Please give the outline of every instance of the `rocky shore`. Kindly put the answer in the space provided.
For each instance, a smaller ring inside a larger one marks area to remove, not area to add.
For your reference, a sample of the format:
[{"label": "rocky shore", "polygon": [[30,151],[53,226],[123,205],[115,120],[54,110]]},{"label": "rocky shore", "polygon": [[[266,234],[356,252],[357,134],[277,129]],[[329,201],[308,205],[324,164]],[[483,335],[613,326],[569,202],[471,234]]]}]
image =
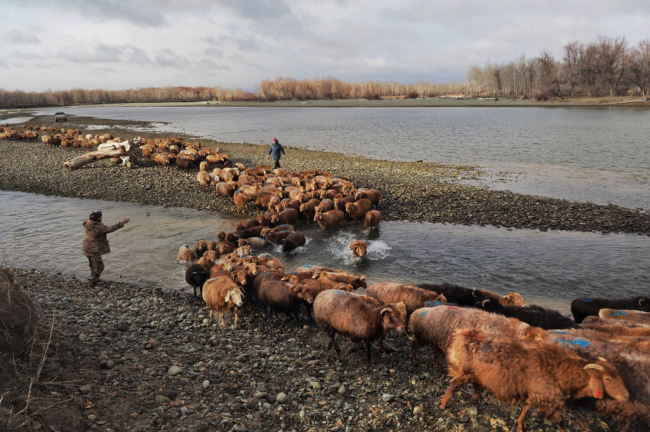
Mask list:
[{"label": "rocky shore", "polygon": [[[207,308],[188,294],[123,283],[102,283],[96,288],[89,288],[86,282],[62,275],[48,275],[33,271],[19,271],[16,283],[33,296],[42,309],[43,325],[49,332],[50,322],[54,316],[53,337],[43,381],[33,388],[32,398],[44,396],[49,404],[56,403],[61,412],[74,412],[64,425],[56,415],[39,417],[37,428],[24,430],[84,431],[88,430],[111,431],[301,431],[509,431],[515,429],[520,407],[505,406],[486,392],[478,402],[472,400],[469,389],[459,392],[446,411],[439,410],[439,401],[448,384],[444,370],[432,368],[432,350],[424,349],[419,352],[419,366],[411,365],[409,342],[405,335],[392,332],[386,344],[396,351],[383,356],[375,353],[375,365],[368,365],[363,351],[344,355],[341,361],[325,349],[328,339],[314,323],[298,328],[294,321],[267,320],[261,309],[248,307],[240,316],[240,327],[223,329],[210,319]],[[556,431],[556,427],[538,416],[528,414],[526,431]],[[587,412],[593,431],[616,430],[616,424]],[[568,410],[564,420],[569,431],[581,430]],[[0,381],[0,393],[6,392],[12,383]],[[340,339],[343,351],[352,345]],[[7,392],[4,407],[13,395]],[[637,424],[632,431],[642,430]]]},{"label": "rocky shore", "polygon": [[[566,230],[650,234],[650,214],[613,205],[606,206],[491,190],[459,183],[458,179],[467,180],[487,175],[478,167],[415,162],[392,162],[318,151],[289,148],[288,156],[282,160],[283,167],[292,170],[321,168],[354,181],[357,186],[380,189],[383,198],[379,208],[385,220],[404,220],[515,228]],[[63,163],[84,151],[58,148],[49,148],[40,143],[0,141],[0,189],[82,198],[89,198],[235,212],[235,208],[230,202],[220,202],[215,192],[203,190],[196,180],[197,169],[187,172],[173,168],[164,170],[148,160],[139,168],[131,170],[102,161],[71,172],[64,170]],[[155,138],[163,135],[143,131],[150,125],[139,122],[107,120],[72,116],[66,127],[83,128],[99,123],[108,127],[96,132],[112,132],[124,138],[140,136]],[[231,160],[250,166],[267,163],[265,146],[200,140],[203,146],[218,147],[231,156]],[[54,125],[50,117],[34,117],[29,124]],[[257,214],[257,209],[250,203],[246,209],[247,214]]]}]

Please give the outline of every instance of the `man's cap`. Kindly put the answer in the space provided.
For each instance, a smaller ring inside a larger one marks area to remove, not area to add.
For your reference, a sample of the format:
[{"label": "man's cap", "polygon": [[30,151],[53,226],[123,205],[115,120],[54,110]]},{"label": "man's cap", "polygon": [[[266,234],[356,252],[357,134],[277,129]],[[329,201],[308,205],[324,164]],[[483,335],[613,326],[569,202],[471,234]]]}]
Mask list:
[{"label": "man's cap", "polygon": [[101,210],[97,210],[92,212],[91,211],[89,218],[90,219],[94,221],[99,221],[102,217],[102,212]]}]

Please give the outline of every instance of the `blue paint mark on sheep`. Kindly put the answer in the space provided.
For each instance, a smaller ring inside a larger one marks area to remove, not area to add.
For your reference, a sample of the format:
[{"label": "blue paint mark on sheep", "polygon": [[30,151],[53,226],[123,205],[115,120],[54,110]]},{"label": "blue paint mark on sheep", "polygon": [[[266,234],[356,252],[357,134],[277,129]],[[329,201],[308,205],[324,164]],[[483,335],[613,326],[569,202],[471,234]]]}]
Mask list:
[{"label": "blue paint mark on sheep", "polygon": [[441,302],[435,301],[426,301],[425,303],[424,301],[424,306],[429,307],[433,307],[438,306],[446,304]]},{"label": "blue paint mark on sheep", "polygon": [[586,347],[592,344],[588,341],[584,339],[580,338],[575,338],[577,339],[569,339],[571,340],[563,339],[558,339],[557,342],[562,343],[566,345],[573,345],[577,346]]},{"label": "blue paint mark on sheep", "polygon": [[618,311],[609,315],[613,316],[628,316],[628,313],[624,311]]},{"label": "blue paint mark on sheep", "polygon": [[295,275],[299,274],[295,271],[293,272],[292,272],[289,274]]},{"label": "blue paint mark on sheep", "polygon": [[314,266],[310,265],[306,265],[302,267],[308,268],[312,268]]},{"label": "blue paint mark on sheep", "polygon": [[583,298],[582,300],[586,302],[593,302],[593,299],[591,298]]},{"label": "blue paint mark on sheep", "polygon": [[337,290],[339,289],[335,290],[331,290],[334,292],[338,294],[346,294],[346,292],[341,290]]},{"label": "blue paint mark on sheep", "polygon": [[418,313],[419,318],[420,317],[424,317],[429,313],[430,309],[426,308],[428,309],[424,309]]},{"label": "blue paint mark on sheep", "polygon": [[186,250],[187,249],[190,249],[190,246],[189,245],[185,245]]},{"label": "blue paint mark on sheep", "polygon": [[489,348],[489,344],[487,343],[486,342],[483,346],[483,350],[482,348],[483,353],[487,352]]},{"label": "blue paint mark on sheep", "polygon": [[565,331],[559,331],[555,330],[557,331],[551,331],[548,333],[561,334],[565,335],[568,333]]}]

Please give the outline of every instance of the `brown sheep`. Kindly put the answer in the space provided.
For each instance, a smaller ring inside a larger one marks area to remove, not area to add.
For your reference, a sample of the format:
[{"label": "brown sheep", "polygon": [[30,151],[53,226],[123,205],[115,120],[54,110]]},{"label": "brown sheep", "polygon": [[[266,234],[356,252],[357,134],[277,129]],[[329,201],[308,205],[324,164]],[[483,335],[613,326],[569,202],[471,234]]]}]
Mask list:
[{"label": "brown sheep", "polygon": [[268,227],[270,228],[276,225],[278,225],[272,222],[272,216],[276,214],[278,212],[272,211],[267,211],[267,213],[260,215],[257,216],[257,219],[261,227],[262,226]]},{"label": "brown sheep", "polygon": [[309,304],[313,303],[314,299],[311,293],[303,286],[281,281],[268,281],[261,284],[259,288],[259,300],[267,306],[268,317],[270,318],[271,310],[277,318],[277,312],[281,312],[294,317],[299,327],[301,326],[298,314],[301,306],[305,303]]},{"label": "brown sheep", "polygon": [[200,240],[195,247],[194,252],[195,250],[195,255],[199,258],[203,256],[204,254],[208,249],[208,242],[204,240]]},{"label": "brown sheep", "polygon": [[266,190],[261,189],[256,192],[255,197],[255,202],[258,207],[269,207],[269,203],[273,198],[277,198],[278,202],[282,196],[282,192],[276,189],[272,189]]},{"label": "brown sheep", "polygon": [[[355,288],[366,288],[367,286],[366,278],[363,276],[358,276],[350,274],[343,273],[338,271],[331,271],[323,270],[313,276],[313,278],[324,279],[337,283],[351,284]],[[388,302],[386,303],[397,303],[398,301]]]},{"label": "brown sheep", "polygon": [[267,240],[263,238],[259,237],[250,237],[246,239],[240,239],[239,242],[239,246],[249,245],[252,250],[256,250],[261,249],[267,245]]},{"label": "brown sheep", "polygon": [[255,218],[249,218],[251,219],[246,219],[245,221],[238,223],[234,226],[236,231],[240,231],[251,228],[256,227],[260,225],[258,220]]},{"label": "brown sheep", "polygon": [[240,190],[238,190],[234,192],[233,197],[233,203],[237,206],[238,210],[237,209],[238,213],[242,213],[246,203],[251,200],[250,199],[245,193]]},{"label": "brown sheep", "polygon": [[211,178],[209,173],[206,171],[201,170],[197,174],[197,179],[201,186],[205,187],[209,187],[211,182]]},{"label": "brown sheep", "polygon": [[206,173],[209,169],[209,163],[205,161],[201,161],[199,165],[199,170],[202,171],[206,171]]},{"label": "brown sheep", "polygon": [[313,199],[308,202],[300,204],[299,210],[307,219],[307,223],[310,224],[310,219],[314,217],[316,213],[316,207],[322,202],[318,199]]},{"label": "brown sheep", "polygon": [[641,326],[635,327],[630,327],[617,325],[605,324],[595,324],[585,323],[583,320],[582,328],[587,329],[595,330],[600,332],[614,336],[622,336],[645,337],[650,337],[650,328]]},{"label": "brown sheep", "polygon": [[279,211],[278,207],[281,203],[282,202],[281,198],[277,196],[273,196],[269,201],[267,208],[268,210],[272,210]]},{"label": "brown sheep", "polygon": [[293,208],[299,211],[302,205],[301,201],[285,198],[276,206],[276,210],[279,211],[283,211],[289,208]]},{"label": "brown sheep", "polygon": [[259,272],[255,278],[253,284],[253,288],[249,293],[247,290],[247,294],[252,301],[257,301],[259,297],[259,289],[262,284],[266,282],[273,281],[278,281],[282,280],[286,277],[283,271],[271,270],[273,271],[269,271]]},{"label": "brown sheep", "polygon": [[301,232],[292,232],[283,240],[282,245],[282,252],[290,252],[306,244],[306,239],[305,235]]},{"label": "brown sheep", "polygon": [[618,321],[632,322],[636,324],[646,326],[650,325],[650,312],[646,312],[634,310],[628,310],[610,309],[604,308],[606,309],[600,309],[599,313],[599,317],[605,319],[617,320]]},{"label": "brown sheep", "polygon": [[357,201],[353,203],[346,203],[346,211],[353,219],[356,224],[359,218],[365,218],[365,214],[371,209],[371,204],[370,200],[364,198]]},{"label": "brown sheep", "polygon": [[330,338],[329,348],[333,346],[339,356],[340,349],[335,339],[336,334],[339,333],[347,337],[355,344],[365,341],[368,362],[372,363],[370,348],[372,342],[383,339],[388,332],[394,329],[406,333],[406,308],[403,303],[393,304],[379,304],[369,301],[358,295],[338,290],[328,290],[319,294],[314,302],[313,309],[316,320],[319,326]]},{"label": "brown sheep", "polygon": [[298,218],[298,211],[292,208],[290,208],[278,213],[272,214],[271,218],[271,222],[274,226],[277,225],[284,225],[282,224],[294,225]]},{"label": "brown sheep", "polygon": [[217,258],[217,253],[213,250],[209,250],[204,253],[202,257],[197,260],[196,263],[201,265],[207,270],[211,269],[212,265],[213,267]]},{"label": "brown sheep", "polygon": [[338,227],[344,220],[344,213],[339,210],[330,210],[332,211],[317,214],[314,219],[319,225],[324,230]]},{"label": "brown sheep", "polygon": [[291,235],[294,231],[286,230],[277,232],[269,228],[267,228],[262,231],[261,236],[269,242],[275,244],[282,244],[285,239]]},{"label": "brown sheep", "polygon": [[227,241],[222,241],[216,245],[216,251],[221,255],[229,254],[237,249],[237,245],[234,243]]},{"label": "brown sheep", "polygon": [[194,250],[190,245],[186,244],[185,244],[180,247],[179,251],[178,256],[179,261],[185,261],[190,262],[196,259],[196,254]]},{"label": "brown sheep", "polygon": [[244,293],[242,288],[234,282],[232,277],[227,274],[222,275],[206,281],[203,287],[203,298],[207,306],[210,310],[210,318],[215,310],[219,314],[222,328],[225,328],[225,324],[224,313],[229,312],[233,312],[235,317],[234,324],[236,327],[238,324],[238,318],[239,308],[243,307],[244,299]]},{"label": "brown sheep", "polygon": [[415,310],[423,307],[424,303],[428,301],[441,302],[447,302],[444,296],[433,291],[425,290],[412,285],[403,285],[395,283],[380,283],[375,284],[368,288],[367,295],[370,297],[376,298],[386,303],[396,303],[401,301],[405,304],[408,315],[412,314]]},{"label": "brown sheep", "polygon": [[367,252],[367,247],[365,243],[363,241],[359,240],[354,240],[350,245],[350,249],[352,252],[354,256],[361,257],[365,256]]},{"label": "brown sheep", "polygon": [[[564,431],[562,414],[567,404],[574,400],[586,397],[602,399],[605,392],[618,401],[628,401],[629,394],[615,367],[605,361],[591,362],[552,344],[521,341],[512,338],[465,329],[456,331],[450,340],[447,356],[451,384],[441,401],[441,410],[445,408],[450,399],[459,388],[468,383],[475,383],[487,389],[503,402],[511,404],[518,402],[525,403],[518,421],[518,430],[523,431],[525,417],[529,409],[535,405],[539,413],[558,425],[560,431]],[[475,391],[476,397],[480,393]]]},{"label": "brown sheep", "polygon": [[534,339],[546,336],[546,331],[537,327],[533,327],[514,318],[510,318],[473,308],[458,307],[441,303],[434,307],[424,307],[416,310],[410,315],[409,324],[413,337],[411,348],[411,358],[413,362],[418,362],[415,353],[418,348],[431,345],[434,351],[434,367],[438,367],[440,354],[447,353],[447,340],[457,329],[469,327],[492,333],[519,339]]},{"label": "brown sheep", "polygon": [[332,199],[326,198],[328,199],[323,199],[320,203],[316,208],[316,212],[318,213],[322,213],[334,210],[334,203]]},{"label": "brown sheep", "polygon": [[508,306],[527,306],[524,300],[520,294],[515,292],[511,292],[504,296],[501,296],[495,293],[485,290],[480,290],[485,297],[493,297],[497,299],[501,305]]},{"label": "brown sheep", "polygon": [[370,210],[365,214],[364,225],[364,229],[368,229],[377,228],[380,222],[382,217],[380,212],[376,210]]},{"label": "brown sheep", "polygon": [[381,192],[376,189],[369,189],[371,190],[357,191],[355,194],[355,198],[357,201],[361,199],[368,199],[372,205],[377,206],[381,199]]}]

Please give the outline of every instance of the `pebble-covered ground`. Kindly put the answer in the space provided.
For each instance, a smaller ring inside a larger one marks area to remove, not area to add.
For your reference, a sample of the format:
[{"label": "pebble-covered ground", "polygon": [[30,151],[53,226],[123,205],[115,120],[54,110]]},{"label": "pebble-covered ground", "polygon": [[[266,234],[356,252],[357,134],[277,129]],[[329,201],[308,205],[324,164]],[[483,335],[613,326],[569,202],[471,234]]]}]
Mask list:
[{"label": "pebble-covered ground", "polygon": [[[208,310],[189,294],[121,283],[102,283],[96,288],[89,288],[86,282],[61,275],[47,275],[33,271],[21,271],[16,281],[25,291],[33,294],[48,322],[54,313],[54,336],[50,353],[57,363],[47,365],[49,386],[38,387],[57,390],[49,398],[61,407],[77,406],[82,418],[75,422],[79,427],[40,423],[44,430],[157,431],[346,431],[512,431],[521,408],[506,406],[485,392],[478,402],[472,400],[470,387],[458,393],[444,412],[437,407],[448,383],[443,367],[437,371],[432,365],[432,351],[427,348],[418,351],[419,365],[411,365],[409,342],[404,334],[391,333],[386,344],[395,351],[383,356],[373,350],[375,365],[369,366],[362,351],[344,355],[341,361],[325,350],[328,339],[314,323],[298,327],[294,321],[267,320],[261,308],[247,307],[240,316],[240,327],[223,329],[209,317]],[[526,425],[527,431],[556,431],[557,427],[530,412]],[[617,430],[616,423],[587,413],[593,431]],[[569,431],[580,431],[570,411],[566,413],[565,421]],[[55,372],[54,367],[78,365],[73,375]],[[343,351],[352,344],[338,339]],[[645,430],[636,425],[632,431]]]},{"label": "pebble-covered ground", "polygon": [[[384,219],[456,223],[471,225],[491,225],[509,228],[549,229],[650,234],[650,214],[640,209],[633,210],[611,205],[606,206],[491,190],[457,183],[458,178],[466,180],[486,174],[478,167],[458,166],[430,163],[384,161],[335,153],[288,148],[287,157],[282,159],[283,167],[293,170],[321,168],[354,181],[357,187],[379,188],[383,197],[379,207]],[[187,172],[172,168],[161,169],[149,160],[137,169],[111,166],[107,160],[71,172],[64,169],[62,164],[85,151],[46,147],[41,143],[0,141],[0,189],[73,197],[101,199],[235,212],[235,208],[231,203],[219,201],[214,191],[202,189],[196,180],[197,169]],[[124,138],[139,136],[154,138],[162,135],[143,131],[149,124],[120,120],[105,120],[83,117],[71,117],[72,121],[58,127],[83,128],[93,124],[106,124],[110,131]],[[201,145],[220,148],[231,156],[232,160],[249,166],[268,164],[267,147],[250,144],[221,143],[201,139]],[[49,117],[34,117],[30,124],[54,125],[53,120]],[[253,214],[258,211],[249,203],[246,213]],[[135,127],[140,128],[137,132],[129,130]]]}]

